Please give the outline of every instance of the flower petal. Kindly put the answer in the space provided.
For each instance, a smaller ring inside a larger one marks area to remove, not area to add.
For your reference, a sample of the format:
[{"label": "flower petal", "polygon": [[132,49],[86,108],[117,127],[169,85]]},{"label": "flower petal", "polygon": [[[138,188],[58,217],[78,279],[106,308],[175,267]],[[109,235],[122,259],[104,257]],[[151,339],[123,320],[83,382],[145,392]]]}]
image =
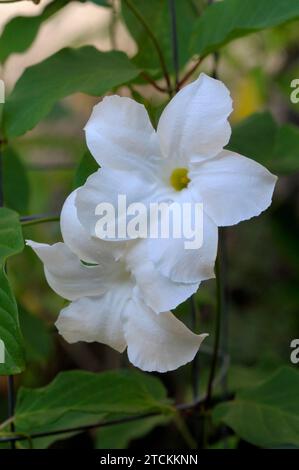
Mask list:
[{"label": "flower petal", "polygon": [[126,347],[126,342],[123,330],[123,324],[121,319],[122,311],[127,300],[122,291],[117,289],[113,291],[109,291],[102,296],[98,297],[88,297],[82,298],[73,302],[67,307],[62,310],[56,322],[56,326],[60,334],[70,343],[74,343],[79,341],[92,342],[99,342],[107,345],[122,353]]},{"label": "flower petal", "polygon": [[178,368],[193,360],[202,342],[207,334],[197,335],[192,332],[170,312],[165,312],[157,315],[149,308],[140,302],[136,301],[132,301],[127,304],[124,316],[124,328],[125,336],[128,346],[128,356],[131,363],[145,371],[167,372]]},{"label": "flower petal", "polygon": [[157,313],[163,312],[175,308],[187,299],[198,290],[199,283],[181,283],[175,282],[164,276],[156,269],[154,264],[149,258],[148,248],[149,248],[147,239],[137,242],[127,255],[127,263],[136,281],[138,292],[143,301]]},{"label": "flower petal", "polygon": [[128,169],[128,166],[135,168],[145,166],[149,167],[154,163],[156,158],[159,154],[159,148],[156,134],[151,124],[146,110],[144,106],[127,97],[114,96],[106,96],[102,101],[94,107],[90,118],[85,127],[87,145],[92,154],[100,166],[118,169]]},{"label": "flower petal", "polygon": [[104,257],[111,257],[113,255],[116,260],[124,251],[124,244],[112,244],[108,242],[91,236],[83,227],[78,218],[75,202],[78,191],[76,188],[67,198],[63,206],[61,214],[60,223],[63,240],[73,253],[77,255],[79,259],[89,263],[101,263]]},{"label": "flower petal", "polygon": [[159,137],[161,149],[164,156],[170,159],[174,159],[178,161],[178,167],[184,167],[191,157],[199,161],[218,154],[228,142],[231,134],[231,130],[227,119],[232,111],[232,101],[228,90],[222,82],[214,79],[202,73],[197,80],[186,86],[173,98],[162,113],[158,126],[157,132]]},{"label": "flower petal", "polygon": [[57,294],[66,299],[71,300],[75,300],[83,296],[97,296],[103,294],[110,287],[116,284],[119,275],[118,270],[118,263],[106,261],[96,266],[88,266],[83,264],[70,250],[64,243],[57,243],[53,245],[42,244],[27,240],[26,242],[35,252],[44,264],[45,276],[50,286]]},{"label": "flower petal", "polygon": [[96,214],[96,208],[100,203],[109,204],[114,211],[116,216],[111,219],[115,225],[115,239],[109,238],[112,242],[126,240],[127,236],[118,237],[118,220],[120,220],[122,215],[126,216],[126,212],[120,211],[120,217],[118,217],[118,202],[121,197],[125,202],[125,210],[131,203],[142,202],[145,204],[154,198],[159,189],[159,182],[146,172],[136,171],[127,171],[102,168],[89,177],[83,187],[79,188],[77,194],[75,203],[77,208],[78,217],[81,223],[84,227],[92,236],[96,236],[96,225],[101,217]]},{"label": "flower petal", "polygon": [[218,238],[218,229],[214,222],[204,213],[203,216],[203,242],[201,248],[191,249],[185,247],[185,238],[155,238],[148,239],[149,251],[149,257],[162,275],[176,282],[183,283],[198,283],[204,280],[209,279],[214,277],[214,266],[217,254]]},{"label": "flower petal", "polygon": [[190,187],[194,192],[198,189],[202,198],[204,209],[218,226],[229,226],[258,215],[270,205],[277,177],[272,174],[264,167],[258,163],[250,159],[233,152],[224,150],[214,158],[198,164],[194,164],[193,169],[190,173],[191,180]]}]

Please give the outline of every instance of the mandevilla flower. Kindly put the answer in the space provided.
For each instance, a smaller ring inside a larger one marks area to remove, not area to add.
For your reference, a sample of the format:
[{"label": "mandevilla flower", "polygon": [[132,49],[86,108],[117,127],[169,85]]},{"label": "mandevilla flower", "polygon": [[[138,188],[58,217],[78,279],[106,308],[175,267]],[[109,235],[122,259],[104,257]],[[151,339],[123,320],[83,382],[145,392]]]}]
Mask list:
[{"label": "mandevilla flower", "polygon": [[212,277],[217,250],[218,236],[218,226],[229,226],[258,215],[270,205],[276,179],[268,170],[254,161],[230,151],[223,150],[229,140],[231,133],[228,117],[232,110],[232,102],[228,90],[222,82],[201,74],[198,79],[181,90],[168,104],[162,114],[156,132],[153,128],[144,107],[129,98],[114,96],[107,97],[95,107],[85,129],[88,148],[102,168],[88,178],[87,182],[78,192],[76,199],[79,220],[89,233],[94,237],[97,218],[95,209],[100,202],[107,201],[116,206],[119,193],[126,195],[128,204],[139,201],[147,205],[151,202],[171,201],[197,203],[202,201],[204,210],[203,231],[203,243],[200,249],[184,249],[184,238],[148,238],[141,241],[144,246],[145,257],[153,262],[156,269],[166,278],[177,283],[196,283]]},{"label": "mandevilla flower", "polygon": [[[31,246],[44,264],[47,281],[54,291],[72,302],[62,310],[56,323],[59,333],[70,343],[80,341],[105,343],[121,353],[127,348],[129,360],[136,366],[144,370],[164,372],[178,368],[193,359],[206,334],[197,335],[193,333],[167,309],[180,303],[184,297],[188,297],[197,289],[197,285],[182,285],[171,282],[155,271],[151,261],[145,259],[141,244],[123,244],[119,246],[91,237],[84,229],[78,220],[74,200],[77,192],[73,192],[65,202],[61,216],[61,229],[64,242],[50,245],[27,241],[27,245]],[[157,305],[165,309],[160,314]]]},{"label": "mandevilla flower", "polygon": [[[86,184],[71,194],[64,204],[61,216],[61,229],[64,242],[51,246],[27,241],[43,262],[48,283],[57,293],[72,302],[60,314],[56,326],[67,341],[97,341],[107,344],[121,352],[127,347],[130,361],[144,370],[164,372],[175,369],[192,360],[206,335],[195,335],[169,311],[177,306],[196,291],[201,281],[213,277],[218,240],[218,226],[233,225],[259,214],[270,205],[276,177],[261,165],[245,157],[223,149],[228,143],[231,132],[228,117],[232,110],[232,102],[227,88],[219,81],[202,74],[197,80],[183,89],[169,102],[162,114],[156,132],[153,128],[144,107],[128,98],[109,96],[96,106],[85,129],[88,147],[101,168],[87,179]],[[152,238],[107,241],[96,237],[97,207],[100,203],[112,203],[116,208],[119,195],[125,195],[128,203],[142,202],[147,209],[152,202],[203,203],[203,245],[199,248],[186,250],[184,237]]]}]

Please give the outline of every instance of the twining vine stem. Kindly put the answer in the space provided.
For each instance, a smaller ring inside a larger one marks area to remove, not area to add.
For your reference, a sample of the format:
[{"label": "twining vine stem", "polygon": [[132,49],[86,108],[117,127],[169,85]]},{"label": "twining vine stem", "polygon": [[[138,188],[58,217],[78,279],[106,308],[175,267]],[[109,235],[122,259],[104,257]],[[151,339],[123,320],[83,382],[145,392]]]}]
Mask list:
[{"label": "twining vine stem", "polygon": [[176,11],[175,0],[168,0],[170,14],[171,20],[172,45],[173,57],[173,61],[175,76],[175,92],[179,91],[179,56],[178,39],[177,30]]},{"label": "twining vine stem", "polygon": [[[0,7],[1,5],[1,4],[18,3],[22,1],[25,1],[23,0],[0,0]],[[31,2],[35,4],[39,4],[41,0],[31,0]]]},{"label": "twining vine stem", "polygon": [[141,72],[141,76],[155,88],[159,91],[163,93],[168,93],[168,91],[165,87],[161,87],[150,75],[143,71]]},{"label": "twining vine stem", "polygon": [[161,66],[167,85],[167,91],[171,97],[172,92],[171,83],[169,74],[164,57],[163,53],[158,41],[145,20],[141,14],[135,6],[131,0],[124,0],[130,10],[143,26],[152,42],[157,52],[158,56]]},{"label": "twining vine stem", "polygon": [[180,89],[188,80],[195,72],[198,68],[200,64],[201,64],[205,57],[204,56],[199,58],[198,58],[195,63],[190,69],[182,78],[178,83],[178,89]]},{"label": "twining vine stem", "polygon": [[173,55],[173,60],[175,76],[175,84],[174,89],[172,88],[169,74],[164,57],[164,56],[158,41],[143,17],[130,0],[124,0],[128,7],[143,26],[153,43],[157,51],[161,65],[163,74],[167,84],[166,88],[159,85],[147,72],[143,71],[141,72],[141,76],[157,90],[163,93],[168,93],[171,98],[174,92],[178,92],[181,88],[195,72],[206,56],[199,57],[189,71],[179,80],[179,57],[178,40],[176,22],[176,15],[175,0],[168,0],[171,20],[172,43]]},{"label": "twining vine stem", "polygon": [[[82,432],[97,428],[101,428],[121,424],[137,421],[160,415],[161,415],[161,410],[152,412],[125,417],[117,419],[113,419],[108,421],[102,421],[92,424],[72,427],[42,432],[36,432],[29,435],[17,431],[12,435],[8,436],[1,432],[2,436],[0,434],[0,443],[22,441],[30,439],[31,441],[36,438],[46,437],[77,432]],[[174,408],[177,412],[189,414],[198,409],[204,402],[205,398],[201,398],[190,403],[186,403],[175,405]],[[213,403],[217,404],[223,401],[223,397],[213,397]],[[1,428],[11,423],[14,418],[13,416],[1,425]]]},{"label": "twining vine stem", "polygon": [[213,391],[213,384],[217,366],[218,358],[220,343],[221,321],[222,305],[223,297],[223,293],[221,281],[221,264],[219,251],[216,262],[216,289],[217,305],[216,309],[215,330],[214,347],[211,366],[209,378],[208,383],[206,399],[206,407],[209,408],[211,400]]},{"label": "twining vine stem", "polygon": [[52,222],[56,222],[60,220],[60,216],[58,215],[35,215],[31,216],[25,216],[20,218],[20,219],[22,226],[29,226],[43,223]]}]

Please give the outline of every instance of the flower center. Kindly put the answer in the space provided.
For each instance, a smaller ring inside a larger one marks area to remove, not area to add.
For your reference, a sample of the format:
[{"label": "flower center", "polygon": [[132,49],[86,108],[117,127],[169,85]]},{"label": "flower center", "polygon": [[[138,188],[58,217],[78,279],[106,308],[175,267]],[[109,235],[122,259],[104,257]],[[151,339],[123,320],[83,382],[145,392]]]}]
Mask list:
[{"label": "flower center", "polygon": [[175,169],[174,169],[170,177],[170,182],[173,188],[177,191],[179,191],[187,187],[190,181],[190,180],[188,176],[188,170],[185,168],[177,168]]}]

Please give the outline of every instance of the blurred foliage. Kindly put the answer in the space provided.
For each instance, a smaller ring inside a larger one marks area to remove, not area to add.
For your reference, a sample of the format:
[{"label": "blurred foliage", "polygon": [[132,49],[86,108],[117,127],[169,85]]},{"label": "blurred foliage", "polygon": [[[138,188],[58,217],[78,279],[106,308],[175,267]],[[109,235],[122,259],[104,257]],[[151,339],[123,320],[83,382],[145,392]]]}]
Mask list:
[{"label": "blurred foliage", "polygon": [[92,156],[89,151],[86,151],[80,161],[76,169],[75,173],[73,186],[76,188],[83,185],[85,182],[88,176],[95,172],[99,169],[99,166],[95,160]]},{"label": "blurred foliage", "polygon": [[[15,421],[18,431],[26,435],[33,429],[37,432],[43,432],[57,429],[62,430],[75,426],[92,424],[104,419],[115,419],[121,417],[137,415],[141,413],[159,413],[172,415],[174,411],[167,398],[166,391],[160,381],[154,377],[135,371],[125,370],[127,371],[111,371],[98,374],[82,371],[68,371],[59,374],[52,383],[41,389],[28,389],[22,388],[19,393],[15,414]],[[35,440],[35,445],[39,448],[47,447],[50,443],[56,440],[55,436]],[[65,432],[64,437],[73,433]]]},{"label": "blurred foliage", "polygon": [[26,311],[23,307],[19,306],[20,324],[24,339],[25,353],[27,364],[32,366],[35,364],[44,366],[43,365],[47,364],[53,353],[53,338],[49,328],[42,319]]},{"label": "blurred foliage", "polygon": [[12,256],[17,254],[22,251],[24,246],[22,237],[21,228],[18,218],[18,214],[10,209],[0,208],[0,301],[0,311],[1,315],[0,332],[0,337],[5,346],[5,362],[0,364],[0,375],[10,375],[19,373],[25,368],[24,360],[22,335],[19,323],[17,305],[7,277],[7,272],[6,261]]},{"label": "blurred foliage", "polygon": [[[77,47],[76,41],[26,70],[17,82],[4,107],[4,131],[9,140],[2,153],[3,186],[5,209],[1,209],[0,226],[1,283],[0,337],[6,339],[11,357],[8,369],[0,365],[1,374],[21,372],[26,358],[27,369],[16,378],[17,387],[24,385],[30,389],[19,388],[16,415],[17,430],[27,433],[90,424],[102,419],[117,418],[161,407],[161,416],[105,428],[89,434],[88,445],[100,448],[124,448],[128,446],[181,448],[185,445],[170,416],[163,414],[167,395],[179,403],[193,400],[195,392],[192,382],[192,365],[155,378],[140,374],[117,372],[127,361],[103,345],[67,345],[58,337],[53,324],[64,302],[50,290],[45,280],[42,266],[30,249],[8,259],[9,285],[3,268],[8,256],[22,252],[23,247],[17,215],[8,209],[16,210],[20,215],[58,213],[66,197],[73,188],[82,185],[90,174],[98,168],[86,149],[82,130],[94,103],[105,93],[115,92],[132,97],[146,106],[155,126],[169,95],[156,90],[143,75],[148,73],[164,89],[165,83],[157,50],[146,28],[152,31],[161,50],[172,82],[174,73],[170,14],[167,0],[143,0],[114,2],[98,0],[92,3],[105,7],[111,18],[109,29],[97,32],[125,48],[127,39],[120,36],[120,23],[135,42],[136,50],[132,55],[117,51],[102,52],[91,46]],[[271,209],[259,218],[224,230],[226,255],[226,293],[228,300],[228,338],[221,337],[222,346],[228,340],[231,363],[227,373],[223,373],[223,360],[219,361],[215,397],[229,390],[234,396],[233,400],[218,405],[214,412],[214,423],[208,422],[208,446],[212,448],[236,448],[245,440],[256,446],[275,447],[298,445],[298,371],[294,368],[277,372],[280,367],[290,363],[290,341],[299,334],[299,257],[298,238],[299,104],[291,102],[292,81],[299,78],[298,21],[299,3],[292,0],[273,0],[269,9],[269,0],[223,0],[210,7],[205,0],[175,1],[177,13],[180,79],[197,63],[198,58],[220,50],[218,75],[229,87],[235,100],[235,111],[232,117],[233,133],[228,148],[253,158],[280,176]],[[193,329],[211,333],[199,353],[199,395],[205,394],[214,340],[215,281],[204,282],[197,294],[198,324],[194,325],[188,300],[174,312]],[[59,13],[67,2],[54,0],[37,16],[18,17],[8,21],[0,37],[0,61],[5,64],[12,54],[25,52],[38,38],[37,34],[44,23]],[[24,238],[53,243],[61,238],[58,223],[22,227]],[[34,440],[35,447],[75,446],[72,432],[62,435]],[[0,419],[6,419],[6,386],[4,380],[0,383]],[[226,439],[214,439],[221,422],[237,434]],[[210,55],[190,77],[194,78],[201,69],[212,75],[214,59]],[[185,419],[191,430],[197,434],[199,415]],[[85,369],[92,372],[64,372],[70,369]],[[30,442],[26,440],[19,444],[28,448]],[[76,92],[82,92],[97,98],[80,95]],[[83,442],[84,436],[77,437],[79,444]]]},{"label": "blurred foliage", "polygon": [[[68,0],[56,0],[45,7],[43,11],[40,15],[32,16],[22,16],[13,18],[5,27],[0,38],[0,62],[4,63],[11,53],[21,53],[27,50],[34,40],[43,22],[47,20],[58,11],[69,3]],[[19,34],[21,30],[22,34]]]},{"label": "blurred foliage", "polygon": [[139,73],[137,68],[130,63],[126,55],[118,51],[100,52],[91,46],[87,46],[76,50],[64,49],[43,62],[27,69],[16,85],[12,93],[7,100],[4,110],[4,124],[5,134],[9,137],[14,137],[22,134],[31,129],[50,111],[57,100],[79,91],[97,96],[106,93],[114,87],[119,86],[136,77]]},{"label": "blurred foliage", "polygon": [[168,424],[171,418],[163,415],[159,415],[136,421],[115,425],[105,427],[99,430],[97,433],[95,448],[102,449],[116,449],[127,448],[132,440],[137,439],[141,439],[156,427]]},{"label": "blurred foliage", "polygon": [[28,211],[30,192],[29,182],[26,167],[15,150],[10,147],[6,147],[2,154],[3,187],[4,199],[4,205],[18,212],[24,216]]},{"label": "blurred foliage", "polygon": [[234,39],[247,35],[253,32],[267,28],[276,26],[299,17],[299,2],[289,1],[282,2],[278,0],[271,1],[271,7],[268,0],[226,0],[223,2],[215,3],[205,10],[195,26],[191,46],[191,51],[202,56],[217,50],[222,46]]},{"label": "blurred foliage", "polygon": [[297,392],[299,385],[299,374],[294,369],[288,368],[283,368],[266,382],[239,392],[234,400],[230,402],[218,405],[213,412],[214,420],[221,421],[233,428],[237,435],[249,442],[258,446],[267,448],[289,446],[299,446],[299,404]]},{"label": "blurred foliage", "polygon": [[[169,5],[167,1],[153,0],[149,1],[145,0],[131,1],[133,0],[125,0],[121,2],[122,10],[122,14],[127,27],[138,46],[138,52],[134,59],[134,61],[138,67],[149,70],[156,75],[161,75],[161,66],[158,55],[153,52],[153,43],[147,32],[145,25],[154,33],[158,43],[164,55],[166,64],[169,70],[173,71],[172,43],[171,24],[171,17],[169,9]],[[178,34],[180,39],[179,58],[179,62],[181,66],[185,65],[190,57],[189,46],[190,33],[195,23],[200,12],[200,2],[192,0],[184,0],[186,1],[175,0],[176,6],[176,13],[179,18],[184,18],[184,21],[178,21]],[[141,16],[143,22],[139,21]]]},{"label": "blurred foliage", "polygon": [[298,127],[290,124],[278,125],[270,114],[266,113],[254,114],[237,125],[233,130],[232,136],[228,146],[229,149],[251,157],[267,167],[272,172],[279,175],[291,173],[299,170],[299,132]]}]

